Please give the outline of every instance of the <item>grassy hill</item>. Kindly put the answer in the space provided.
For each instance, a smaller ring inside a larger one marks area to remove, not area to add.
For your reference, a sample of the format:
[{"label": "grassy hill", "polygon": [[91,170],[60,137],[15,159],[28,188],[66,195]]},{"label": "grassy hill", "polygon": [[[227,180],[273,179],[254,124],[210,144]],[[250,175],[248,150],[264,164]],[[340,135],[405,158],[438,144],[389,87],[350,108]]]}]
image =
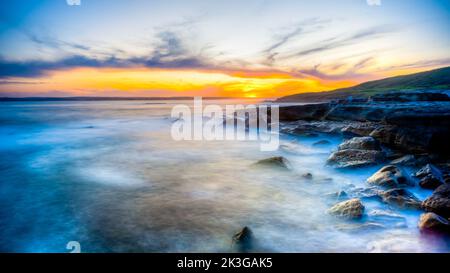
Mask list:
[{"label": "grassy hill", "polygon": [[382,79],[363,83],[353,87],[334,90],[326,92],[302,93],[284,97],[277,100],[280,102],[312,102],[327,101],[335,99],[343,99],[351,96],[355,98],[360,97],[367,97],[384,92],[412,90],[425,90],[429,89],[436,90],[450,90],[450,67],[446,67],[430,71],[413,74]]}]

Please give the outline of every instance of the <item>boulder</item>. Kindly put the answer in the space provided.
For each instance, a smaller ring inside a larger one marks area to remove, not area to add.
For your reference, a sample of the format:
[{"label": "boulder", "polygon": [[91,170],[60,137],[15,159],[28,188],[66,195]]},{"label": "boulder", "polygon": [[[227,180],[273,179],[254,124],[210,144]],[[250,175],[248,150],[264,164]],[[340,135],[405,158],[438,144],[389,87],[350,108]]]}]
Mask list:
[{"label": "boulder", "polygon": [[237,247],[240,252],[246,252],[252,249],[253,245],[254,238],[253,233],[250,228],[249,229],[246,225],[244,228],[237,233],[233,235],[232,240],[233,244]]},{"label": "boulder", "polygon": [[426,166],[421,169],[417,172],[416,171],[415,177],[419,178],[420,180],[419,185],[423,188],[429,189],[433,189],[433,190],[444,184],[444,182],[443,177],[441,172],[438,168],[431,164],[427,164]]},{"label": "boulder", "polygon": [[392,189],[385,191],[380,192],[379,195],[381,197],[382,201],[388,204],[397,206],[401,208],[409,208],[420,209],[421,207],[421,201],[411,193],[408,191],[402,188],[395,188],[397,189]]},{"label": "boulder", "polygon": [[450,221],[434,213],[430,212],[421,215],[418,225],[421,231],[450,231]]},{"label": "boulder", "polygon": [[395,188],[405,186],[412,186],[413,184],[411,180],[407,177],[399,167],[392,165],[387,165],[378,171],[369,178],[368,177],[367,182],[371,185],[383,187],[388,188]]},{"label": "boulder", "polygon": [[444,217],[449,218],[450,218],[450,184],[443,184],[436,189],[431,196],[426,199],[422,204],[423,207],[425,211],[429,212],[433,212]]},{"label": "boulder", "polygon": [[260,166],[264,166],[277,168],[284,169],[288,169],[288,164],[289,164],[287,159],[283,157],[279,156],[277,157],[273,157],[265,159],[263,159],[255,163],[255,165]]},{"label": "boulder", "polygon": [[355,149],[364,150],[381,150],[379,143],[372,137],[355,137],[353,138],[348,140],[339,145],[339,150]]},{"label": "boulder", "polygon": [[333,215],[344,218],[351,219],[355,219],[360,218],[363,216],[364,210],[365,208],[360,199],[353,199],[345,201],[344,201],[337,204],[330,208],[328,212]]},{"label": "boulder", "polygon": [[380,151],[370,150],[346,149],[348,150],[340,150],[335,152],[331,154],[327,161],[328,165],[338,168],[345,168],[358,167],[379,164],[384,160],[384,153]]}]

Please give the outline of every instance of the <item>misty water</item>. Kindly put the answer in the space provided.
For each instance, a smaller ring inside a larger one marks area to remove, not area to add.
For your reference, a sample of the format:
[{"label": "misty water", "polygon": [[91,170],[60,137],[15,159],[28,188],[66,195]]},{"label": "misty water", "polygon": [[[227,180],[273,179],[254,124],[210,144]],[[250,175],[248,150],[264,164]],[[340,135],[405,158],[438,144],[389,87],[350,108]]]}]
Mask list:
[{"label": "misty water", "polygon": [[[310,138],[280,134],[281,148],[274,152],[261,152],[259,142],[245,141],[175,141],[171,138],[170,129],[174,121],[169,115],[174,104],[192,102],[174,101],[144,101],[66,102],[9,102],[1,104],[0,123],[0,250],[4,252],[68,252],[66,246],[69,241],[80,241],[82,252],[233,252],[232,236],[245,226],[250,227],[256,239],[254,252],[449,252],[450,246],[440,238],[420,233],[416,225],[421,211],[399,209],[371,199],[363,200],[366,209],[364,218],[358,221],[344,221],[329,215],[326,210],[338,201],[327,194],[337,191],[366,186],[364,181],[382,166],[350,170],[336,170],[325,165],[328,155],[343,140],[338,137],[321,136]],[[252,165],[258,160],[279,155],[289,159],[291,172],[267,168],[256,168]],[[416,188],[411,191],[422,200],[432,192]],[[314,146],[315,141],[328,139],[332,143],[324,146]],[[306,173],[312,173],[312,181],[302,176]],[[231,102],[222,100],[208,103],[222,104]],[[361,227],[369,222],[369,228]]]}]

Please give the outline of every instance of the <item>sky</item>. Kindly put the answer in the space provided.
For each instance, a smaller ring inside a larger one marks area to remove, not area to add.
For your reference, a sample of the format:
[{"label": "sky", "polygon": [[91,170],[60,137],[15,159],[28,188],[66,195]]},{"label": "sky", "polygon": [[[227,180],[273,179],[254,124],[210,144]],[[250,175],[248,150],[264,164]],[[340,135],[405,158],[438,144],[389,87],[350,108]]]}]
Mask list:
[{"label": "sky", "polygon": [[446,0],[188,0],[80,0],[80,5],[69,5],[79,0],[9,0],[1,2],[0,17],[0,97],[61,96],[192,96],[255,97],[268,98],[306,92],[321,92],[354,85],[371,80],[429,70],[450,65],[450,1]]}]

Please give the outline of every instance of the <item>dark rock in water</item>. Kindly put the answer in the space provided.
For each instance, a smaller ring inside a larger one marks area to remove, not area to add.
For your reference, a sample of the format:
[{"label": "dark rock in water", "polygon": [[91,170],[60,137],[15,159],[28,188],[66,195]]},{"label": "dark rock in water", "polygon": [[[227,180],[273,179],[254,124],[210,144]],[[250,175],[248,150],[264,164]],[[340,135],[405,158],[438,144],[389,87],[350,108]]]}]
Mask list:
[{"label": "dark rock in water", "polygon": [[409,208],[420,209],[421,207],[421,201],[411,193],[408,191],[402,188],[396,188],[398,189],[393,189],[385,191],[380,192],[379,194],[382,199],[382,201],[388,204],[397,206],[403,208]]},{"label": "dark rock in water", "polygon": [[405,175],[399,167],[392,165],[387,165],[378,171],[369,178],[367,179],[367,183],[377,186],[389,188],[395,188],[403,186],[410,186],[414,185],[412,181]]},{"label": "dark rock in water", "polygon": [[430,158],[428,156],[424,155],[413,155],[409,154],[393,160],[391,162],[392,165],[414,166],[418,166],[420,165],[427,164],[430,160]]},{"label": "dark rock in water", "polygon": [[246,226],[240,231],[234,235],[233,236],[232,240],[234,245],[237,246],[238,250],[241,252],[246,252],[252,249],[253,248],[254,238],[253,233],[250,228]]},{"label": "dark rock in water", "polygon": [[319,134],[312,132],[305,131],[301,129],[295,129],[291,132],[294,134],[298,136],[307,137],[318,137],[319,135]]},{"label": "dark rock in water", "polygon": [[443,184],[434,191],[432,195],[425,200],[422,204],[423,208],[427,211],[429,212],[433,212],[444,217],[449,218],[450,218],[450,184]]},{"label": "dark rock in water", "polygon": [[301,136],[313,134],[317,135],[319,134],[339,134],[343,127],[344,127],[348,124],[344,122],[324,121],[306,121],[301,120],[293,122],[282,123],[280,127],[280,132],[299,135]]},{"label": "dark rock in water", "polygon": [[369,101],[378,102],[407,102],[430,101],[450,101],[449,96],[444,93],[438,92],[428,92],[430,91],[423,92],[419,91],[409,92],[400,92],[393,92],[378,94],[373,96],[369,98]]},{"label": "dark rock in water", "polygon": [[273,157],[261,160],[255,163],[255,165],[262,166],[275,167],[277,168],[288,169],[288,160],[283,157],[279,156],[280,157]]},{"label": "dark rock in water", "polygon": [[410,127],[400,127],[396,125],[388,125],[380,126],[371,133],[370,135],[388,147],[395,148],[406,152],[415,154],[422,153],[427,153],[431,152],[439,154],[448,155],[450,152],[450,145],[448,145],[448,139],[450,139],[450,130],[444,126],[433,125],[428,126],[410,125]]},{"label": "dark rock in water", "polygon": [[316,142],[312,145],[315,146],[319,146],[330,145],[331,143],[330,141],[326,140],[321,140]]},{"label": "dark rock in water", "polygon": [[302,175],[302,177],[309,180],[313,179],[313,175],[310,173],[306,173]]},{"label": "dark rock in water", "polygon": [[374,123],[367,122],[363,123],[354,123],[348,126],[344,127],[341,131],[344,136],[348,136],[352,137],[359,136],[359,137],[366,136],[370,135],[371,132],[376,129],[377,125]]},{"label": "dark rock in water", "polygon": [[444,183],[441,171],[438,168],[431,164],[427,164],[427,165],[418,171],[415,175],[416,177],[420,179],[419,185],[423,188],[430,189],[435,189],[444,184]]},{"label": "dark rock in water", "polygon": [[355,137],[353,138],[348,140],[339,145],[339,150],[355,149],[364,150],[381,150],[379,143],[372,137]]},{"label": "dark rock in water", "polygon": [[300,105],[292,106],[280,107],[279,112],[279,121],[288,121],[307,120],[305,121],[312,120],[318,120],[323,119],[328,112],[330,108],[330,103],[324,103],[320,104],[316,104]]},{"label": "dark rock in water", "polygon": [[327,162],[328,165],[338,168],[343,168],[360,167],[364,166],[373,165],[380,163],[384,160],[384,155],[382,151],[366,150],[349,149],[345,150],[342,150],[332,153],[328,159]]},{"label": "dark rock in water", "polygon": [[442,175],[441,171],[435,166],[432,164],[428,164],[425,166],[417,172],[416,171],[415,176],[418,178],[422,178],[427,176],[430,175],[441,177]]},{"label": "dark rock in water", "polygon": [[353,196],[355,196],[362,199],[370,199],[375,198],[379,199],[379,189],[375,187],[370,187],[366,188],[355,188],[351,190],[352,197]]},{"label": "dark rock in water", "polygon": [[381,222],[388,225],[396,227],[405,227],[407,226],[407,222],[406,218],[402,216],[391,211],[377,210],[373,210],[368,213],[369,220],[370,219],[377,222]]},{"label": "dark rock in water", "polygon": [[330,208],[328,212],[333,215],[344,218],[351,219],[355,219],[360,218],[363,216],[364,210],[365,208],[360,199],[350,199],[352,200],[344,201],[342,202],[337,204]]},{"label": "dark rock in water", "polygon": [[422,178],[419,184],[422,188],[429,189],[433,189],[433,190],[444,184],[444,182],[440,179],[430,175],[426,176],[427,177]]},{"label": "dark rock in water", "polygon": [[348,194],[344,191],[341,190],[341,191],[336,192],[327,194],[326,196],[330,198],[332,198],[336,200],[337,201],[342,201],[348,199]]},{"label": "dark rock in water", "polygon": [[446,231],[450,231],[450,221],[434,213],[430,212],[421,215],[418,225],[421,231],[440,231],[438,232]]},{"label": "dark rock in water", "polygon": [[337,229],[341,231],[350,232],[354,233],[357,232],[361,232],[376,231],[386,229],[386,226],[380,223],[368,222],[366,223],[345,223],[343,224],[341,223],[336,226]]}]

